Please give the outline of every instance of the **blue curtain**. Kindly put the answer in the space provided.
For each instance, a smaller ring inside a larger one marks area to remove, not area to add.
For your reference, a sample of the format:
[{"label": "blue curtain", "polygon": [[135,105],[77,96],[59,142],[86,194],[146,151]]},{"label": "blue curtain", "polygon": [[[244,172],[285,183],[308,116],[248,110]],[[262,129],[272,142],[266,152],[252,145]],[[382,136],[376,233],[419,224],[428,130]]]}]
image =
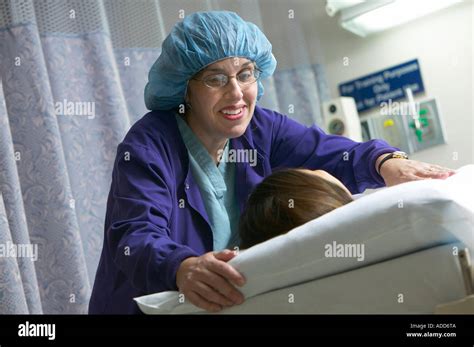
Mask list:
[{"label": "blue curtain", "polygon": [[[261,26],[267,32],[259,11],[270,3],[263,1],[166,1],[146,0],[138,2],[127,0],[1,0],[0,5],[0,313],[85,313],[102,247],[106,201],[111,179],[111,172],[117,146],[131,125],[146,113],[143,98],[143,91],[149,69],[160,53],[160,44],[174,23],[185,15],[199,10],[228,9]],[[260,105],[285,113],[306,124],[321,122],[319,102],[328,96],[321,64],[297,64],[290,68],[277,70],[273,78],[263,82],[267,91]]]}]

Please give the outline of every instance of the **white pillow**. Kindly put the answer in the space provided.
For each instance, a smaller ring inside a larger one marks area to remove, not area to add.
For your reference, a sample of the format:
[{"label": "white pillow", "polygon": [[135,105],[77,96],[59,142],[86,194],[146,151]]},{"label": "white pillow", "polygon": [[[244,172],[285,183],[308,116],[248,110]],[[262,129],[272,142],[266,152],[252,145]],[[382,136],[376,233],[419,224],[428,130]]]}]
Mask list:
[{"label": "white pillow", "polygon": [[[445,180],[430,180],[414,181],[383,189],[362,197],[344,206],[294,229],[286,234],[274,238],[242,252],[229,262],[246,277],[248,283],[240,289],[246,298],[277,289],[362,267],[440,244],[461,241],[474,251],[474,198],[473,194],[474,172],[474,165],[469,165],[457,170],[456,174]],[[178,292],[163,292],[140,297],[135,299],[144,313],[187,313],[201,311],[197,307],[187,303],[183,304],[179,302]],[[363,257],[342,257],[329,257],[327,251],[330,246],[340,247],[348,244],[359,245],[359,250],[363,248]]]}]

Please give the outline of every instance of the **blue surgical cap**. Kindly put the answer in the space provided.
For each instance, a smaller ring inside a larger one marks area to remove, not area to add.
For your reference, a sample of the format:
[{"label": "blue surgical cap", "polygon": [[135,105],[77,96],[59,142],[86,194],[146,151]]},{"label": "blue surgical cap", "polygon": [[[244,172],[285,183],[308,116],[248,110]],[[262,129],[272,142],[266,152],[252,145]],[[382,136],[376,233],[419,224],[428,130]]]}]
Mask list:
[{"label": "blue surgical cap", "polygon": [[[186,17],[183,21],[176,24],[162,44],[162,52],[149,71],[148,82],[145,88],[145,103],[147,108],[151,110],[167,110],[177,108],[184,101],[188,80],[198,72],[207,66],[217,61],[231,57],[242,57],[253,61],[262,72],[260,77],[264,78],[272,75],[276,67],[276,61],[272,53],[272,45],[258,27],[254,23],[246,22],[235,13],[226,11],[212,11],[208,12],[196,12]],[[257,101],[263,95],[264,87],[259,79]]]}]

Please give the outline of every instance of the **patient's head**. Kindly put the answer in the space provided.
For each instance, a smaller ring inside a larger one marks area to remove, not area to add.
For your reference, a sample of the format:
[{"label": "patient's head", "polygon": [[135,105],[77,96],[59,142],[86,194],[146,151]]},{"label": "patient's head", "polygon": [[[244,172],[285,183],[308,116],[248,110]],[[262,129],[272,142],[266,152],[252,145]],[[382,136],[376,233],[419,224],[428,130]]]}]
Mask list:
[{"label": "patient's head", "polygon": [[256,244],[285,233],[292,229],[348,203],[353,201],[350,193],[340,181],[326,172],[321,170],[314,171],[305,169],[286,169],[274,173],[264,179],[254,190],[250,196],[245,210],[240,219],[239,230],[241,241],[241,248],[248,248]]}]

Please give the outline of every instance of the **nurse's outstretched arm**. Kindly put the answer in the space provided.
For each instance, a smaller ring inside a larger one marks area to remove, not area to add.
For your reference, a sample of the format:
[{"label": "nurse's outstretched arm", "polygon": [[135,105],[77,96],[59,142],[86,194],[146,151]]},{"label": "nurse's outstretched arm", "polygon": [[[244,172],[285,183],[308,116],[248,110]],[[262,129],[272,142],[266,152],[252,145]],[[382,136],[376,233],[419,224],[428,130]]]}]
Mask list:
[{"label": "nurse's outstretched arm", "polygon": [[316,125],[309,127],[300,124],[286,116],[273,112],[272,135],[272,142],[270,154],[270,162],[272,169],[283,168],[293,168],[302,167],[313,170],[324,170],[337,178],[354,194],[363,192],[366,188],[376,188],[384,186],[384,181],[375,169],[375,163],[378,157],[385,153],[393,152],[400,149],[391,146],[383,140],[372,140],[364,142],[357,142],[342,136],[326,134],[323,130]]},{"label": "nurse's outstretched arm", "polygon": [[215,312],[219,311],[225,307],[229,307],[236,304],[240,304],[244,301],[244,297],[234,286],[241,286],[245,283],[245,279],[237,270],[227,263],[231,259],[237,254],[227,249],[220,252],[210,252],[198,257],[191,257],[184,260],[181,264],[176,275],[176,283],[178,288],[192,304],[203,309],[211,312]]}]

